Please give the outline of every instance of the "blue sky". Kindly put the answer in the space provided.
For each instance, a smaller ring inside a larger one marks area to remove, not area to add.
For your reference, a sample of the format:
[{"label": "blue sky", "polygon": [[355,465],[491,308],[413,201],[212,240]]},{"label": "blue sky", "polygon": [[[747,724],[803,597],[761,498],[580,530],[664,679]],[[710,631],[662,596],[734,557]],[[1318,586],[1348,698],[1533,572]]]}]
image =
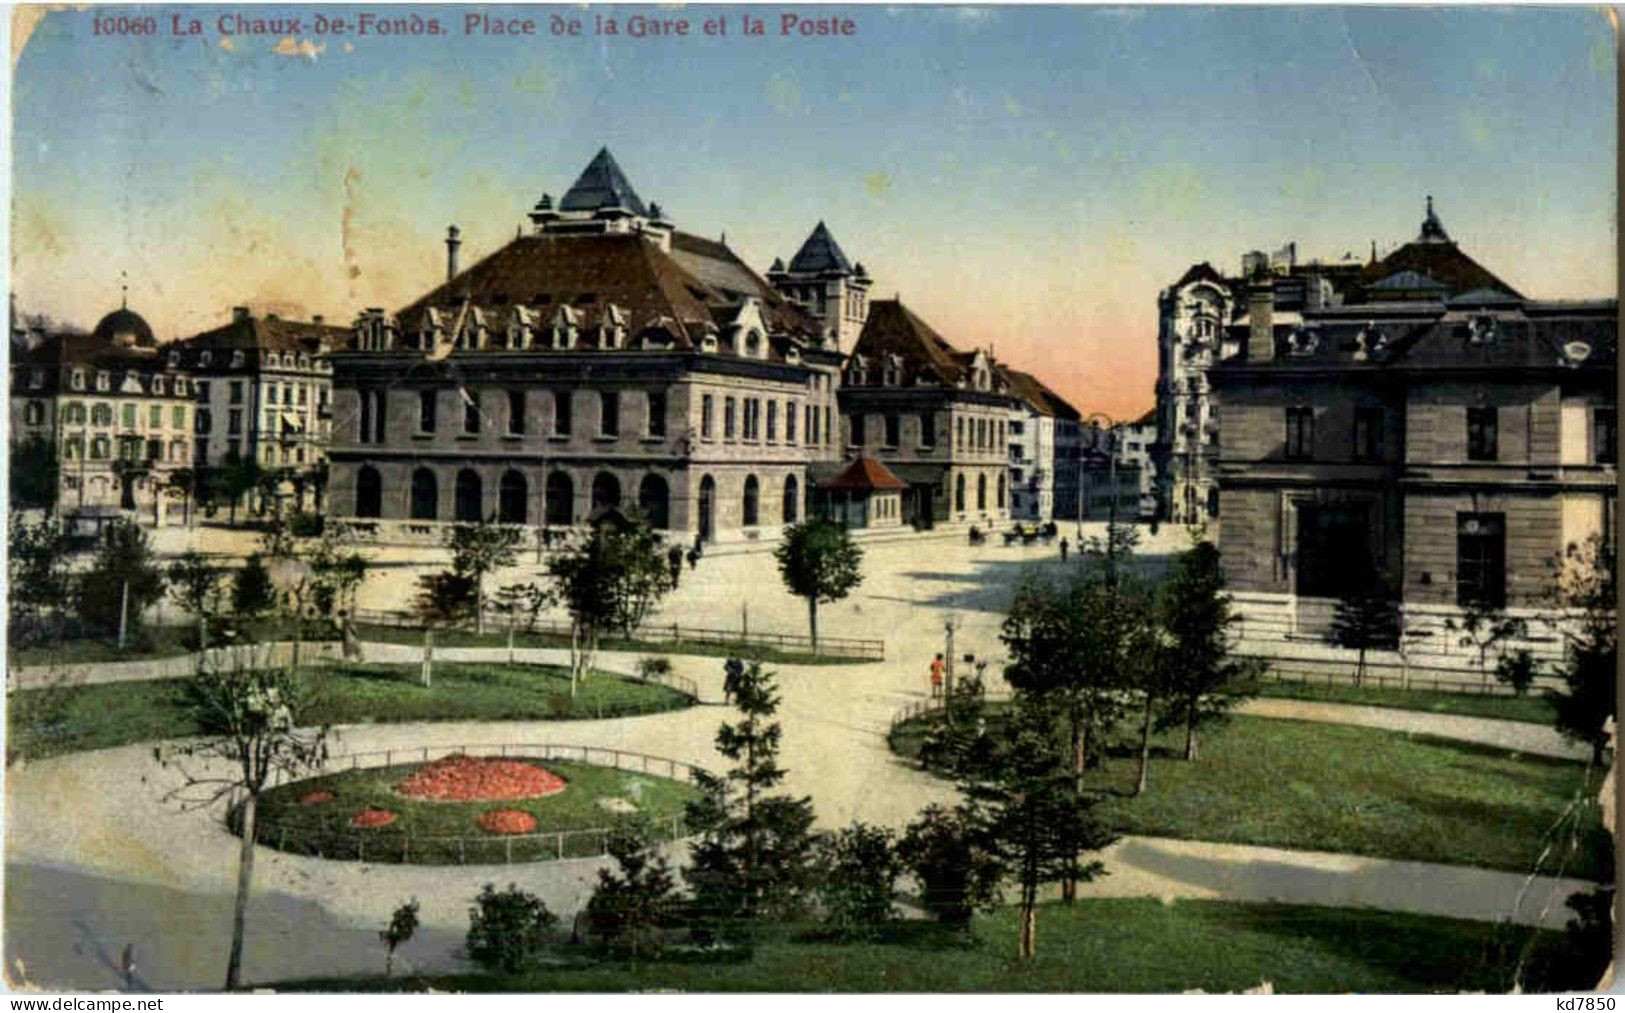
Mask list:
[{"label": "blue sky", "polygon": [[[190,39],[92,37],[90,11],[51,11],[35,27],[15,68],[13,271],[21,305],[88,325],[117,298],[120,271],[128,273],[132,302],[166,338],[210,327],[235,304],[348,319],[360,306],[401,306],[440,275],[445,225],[459,223],[474,257],[505,241],[541,191],[561,192],[601,144],[610,146],[638,189],[690,232],[721,234],[757,267],[790,252],[821,217],[888,296],[898,292],[959,345],[995,345],[1000,357],[1037,370],[1082,407],[1126,413],[1150,405],[1158,290],[1197,259],[1234,269],[1242,251],[1297,240],[1301,252],[1330,259],[1414,237],[1427,193],[1462,247],[1526,292],[1550,297],[1614,295],[1614,50],[1607,20],[1589,9],[1101,8],[819,8],[854,20],[855,38],[743,39],[737,29],[743,12],[775,19],[781,8],[490,8],[537,18],[545,34],[527,40],[461,36],[462,7],[379,9],[438,16],[453,34],[439,38],[314,37],[307,8],[269,6],[253,12],[304,16],[312,55],[278,55],[279,37],[220,37],[213,10],[180,7],[98,8],[96,13],[200,16],[206,34]],[[550,13],[730,18],[732,35],[719,39],[551,38],[544,23]]]}]

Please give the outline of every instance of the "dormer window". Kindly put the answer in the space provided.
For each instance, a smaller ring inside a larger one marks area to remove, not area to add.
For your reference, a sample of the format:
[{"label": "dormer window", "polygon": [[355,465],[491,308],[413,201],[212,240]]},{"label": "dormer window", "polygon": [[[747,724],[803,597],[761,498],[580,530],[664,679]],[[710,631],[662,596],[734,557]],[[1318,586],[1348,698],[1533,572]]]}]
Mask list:
[{"label": "dormer window", "polygon": [[110,386],[110,377],[108,373],[104,372],[97,372],[95,382],[96,390],[101,391],[107,391]]},{"label": "dormer window", "polygon": [[169,369],[173,369],[178,368],[180,364],[180,352],[172,351],[168,353],[166,361]]},{"label": "dormer window", "polygon": [[1494,317],[1487,315],[1479,315],[1470,319],[1468,327],[1468,340],[1470,344],[1481,346],[1492,344],[1498,336],[1498,324]]},{"label": "dormer window", "polygon": [[763,338],[760,332],[753,329],[746,334],[742,353],[749,358],[764,358]]},{"label": "dormer window", "polygon": [[154,377],[151,386],[151,392],[155,395],[162,395],[165,389],[164,380],[160,377]]},{"label": "dormer window", "polygon": [[309,356],[301,354],[298,360],[298,368],[301,370],[309,370]]},{"label": "dormer window", "polygon": [[33,370],[30,375],[29,384],[30,389],[39,389],[43,387],[45,376],[44,371],[40,370]]},{"label": "dormer window", "polygon": [[701,338],[701,351],[707,353],[716,353],[718,350],[718,336],[713,332],[705,332]]},{"label": "dormer window", "polygon": [[75,370],[71,373],[70,382],[70,386],[75,390],[83,390],[85,387],[85,375],[83,370]]},{"label": "dormer window", "polygon": [[234,368],[239,368],[243,366],[245,362],[245,357],[244,352],[240,350],[236,350],[232,354],[230,362],[230,366]]},{"label": "dormer window", "polygon": [[209,367],[212,362],[212,352],[205,350],[200,353],[199,360],[200,367]]}]

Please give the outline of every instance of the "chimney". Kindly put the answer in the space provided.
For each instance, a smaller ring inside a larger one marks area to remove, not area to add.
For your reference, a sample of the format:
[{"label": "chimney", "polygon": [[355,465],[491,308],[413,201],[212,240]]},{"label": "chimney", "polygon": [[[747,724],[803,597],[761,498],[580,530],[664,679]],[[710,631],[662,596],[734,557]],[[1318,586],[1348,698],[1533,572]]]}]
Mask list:
[{"label": "chimney", "polygon": [[250,308],[246,306],[235,306],[232,311],[232,316],[233,322],[241,322],[250,319]]},{"label": "chimney", "polygon": [[448,229],[445,241],[447,249],[447,281],[453,280],[458,271],[458,252],[461,244],[460,231],[456,225],[450,225]]},{"label": "chimney", "polygon": [[1248,292],[1249,322],[1249,331],[1246,359],[1253,362],[1263,362],[1272,360],[1274,355],[1274,330],[1273,325],[1274,281],[1268,274],[1259,274],[1250,279]]},{"label": "chimney", "polygon": [[324,315],[320,314],[316,314],[312,316],[312,323],[315,325],[320,326],[324,324]]}]

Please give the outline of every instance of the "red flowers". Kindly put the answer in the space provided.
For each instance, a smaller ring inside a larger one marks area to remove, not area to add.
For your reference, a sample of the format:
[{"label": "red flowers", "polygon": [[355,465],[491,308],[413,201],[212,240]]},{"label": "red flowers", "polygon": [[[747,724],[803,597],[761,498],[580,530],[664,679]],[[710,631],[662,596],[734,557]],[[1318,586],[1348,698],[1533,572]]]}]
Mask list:
[{"label": "red flowers", "polygon": [[369,807],[354,814],[350,821],[352,827],[364,829],[376,828],[386,826],[396,821],[398,815],[392,811]]},{"label": "red flowers", "polygon": [[521,834],[533,832],[536,828],[537,822],[533,815],[523,811],[512,809],[494,809],[486,812],[479,817],[478,824],[485,831],[497,834]]},{"label": "red flowers", "polygon": [[566,783],[562,778],[533,764],[514,760],[474,758],[463,754],[454,754],[423,766],[395,786],[397,792],[412,798],[439,801],[496,801],[534,798],[555,794],[565,789]]},{"label": "red flowers", "polygon": [[297,802],[303,806],[317,805],[331,801],[335,798],[335,794],[328,790],[315,790],[300,796]]}]

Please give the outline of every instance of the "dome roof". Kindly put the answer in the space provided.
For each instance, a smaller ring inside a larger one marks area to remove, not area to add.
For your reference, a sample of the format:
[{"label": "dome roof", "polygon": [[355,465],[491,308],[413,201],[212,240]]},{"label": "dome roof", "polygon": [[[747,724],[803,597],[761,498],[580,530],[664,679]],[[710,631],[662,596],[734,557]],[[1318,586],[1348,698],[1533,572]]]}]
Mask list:
[{"label": "dome roof", "polygon": [[138,314],[124,306],[103,317],[93,330],[96,338],[108,343],[125,347],[156,347],[155,336],[149,324]]}]

